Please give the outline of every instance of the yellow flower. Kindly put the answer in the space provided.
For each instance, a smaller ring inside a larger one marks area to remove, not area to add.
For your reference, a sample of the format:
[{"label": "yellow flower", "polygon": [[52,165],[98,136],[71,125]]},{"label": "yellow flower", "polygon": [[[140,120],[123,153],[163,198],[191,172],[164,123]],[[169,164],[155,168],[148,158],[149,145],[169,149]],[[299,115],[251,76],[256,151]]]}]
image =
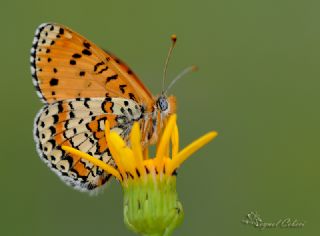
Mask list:
[{"label": "yellow flower", "polygon": [[[140,141],[140,130],[138,121],[134,123],[130,136],[131,148],[127,146],[124,140],[120,137],[118,133],[110,131],[109,123],[106,121],[106,139],[115,162],[117,166],[117,169],[91,156],[76,149],[66,146],[61,147],[65,150],[91,162],[111,174],[124,184],[128,178],[135,178],[142,177],[150,173],[169,176],[173,174],[176,169],[191,155],[217,136],[217,132],[213,131],[208,133],[195,141],[179,152],[179,139],[178,128],[176,122],[176,115],[171,115],[161,138],[157,146],[156,156],[149,159],[147,149],[143,153]],[[169,152],[170,140],[172,147],[172,158],[169,157]]]},{"label": "yellow flower", "polygon": [[[156,155],[153,159],[148,156],[148,147],[144,151],[141,144],[141,135],[138,121],[135,122],[130,133],[130,146],[120,137],[118,133],[110,131],[110,127],[107,121],[105,133],[108,145],[113,158],[116,164],[117,168],[107,164],[85,153],[70,147],[64,146],[62,148],[67,151],[89,161],[98,166],[118,179],[122,185],[124,190],[124,219],[128,227],[134,231],[143,235],[170,235],[175,227],[183,220],[183,211],[181,203],[178,200],[176,190],[176,179],[175,172],[186,159],[218,135],[213,131],[206,134],[190,144],[185,148],[179,152],[179,137],[178,128],[176,122],[176,116],[174,113],[169,119],[157,145]],[[171,157],[169,156],[170,152],[170,143],[171,145]]]}]

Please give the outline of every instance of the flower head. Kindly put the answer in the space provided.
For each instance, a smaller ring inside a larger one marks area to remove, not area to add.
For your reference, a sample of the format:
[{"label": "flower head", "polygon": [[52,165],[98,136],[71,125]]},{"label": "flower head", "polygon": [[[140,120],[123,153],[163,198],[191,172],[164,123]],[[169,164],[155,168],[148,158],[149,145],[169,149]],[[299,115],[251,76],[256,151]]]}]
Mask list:
[{"label": "flower head", "polygon": [[[128,227],[134,231],[143,235],[170,235],[174,228],[182,222],[183,216],[182,204],[178,200],[176,190],[176,179],[175,172],[187,158],[218,135],[213,131],[208,133],[190,144],[179,152],[179,137],[178,128],[176,122],[176,116],[174,113],[169,119],[157,145],[156,154],[154,158],[150,158],[148,154],[148,149],[143,150],[141,143],[141,134],[138,122],[134,123],[130,135],[130,145],[127,145],[125,141],[116,132],[110,131],[110,127],[108,122],[106,122],[106,139],[117,168],[107,164],[87,154],[66,146],[61,147],[65,150],[89,161],[103,169],[118,179],[122,185],[124,190],[124,219]],[[170,155],[170,143],[171,145],[171,158]]]}]

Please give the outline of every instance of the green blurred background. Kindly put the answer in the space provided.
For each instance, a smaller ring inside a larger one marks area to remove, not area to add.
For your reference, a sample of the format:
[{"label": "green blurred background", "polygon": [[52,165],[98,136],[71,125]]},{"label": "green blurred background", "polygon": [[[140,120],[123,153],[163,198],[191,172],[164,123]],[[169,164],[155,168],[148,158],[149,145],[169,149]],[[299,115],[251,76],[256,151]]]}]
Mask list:
[{"label": "green blurred background", "polygon": [[[103,193],[95,197],[75,191],[64,184],[40,160],[36,152],[32,134],[33,120],[36,113],[42,106],[32,84],[29,66],[29,53],[35,29],[40,23],[51,21],[65,24],[101,46],[113,52],[126,61],[140,76],[143,82],[156,94],[160,91],[163,65],[170,43],[169,36],[173,33],[178,34],[178,43],[169,67],[170,79],[188,65],[195,64],[201,69],[179,82],[171,92],[177,96],[182,147],[208,130],[219,130],[219,137],[195,155],[180,169],[178,177],[178,191],[185,210],[185,221],[174,235],[315,235],[319,232],[320,206],[319,173],[320,95],[320,2],[316,0],[259,0],[137,1],[60,1],[11,1],[1,2],[0,16],[1,34],[1,122],[0,235],[77,235],[133,235],[123,224],[121,187],[114,180]],[[305,223],[305,227],[298,229],[286,229],[282,228],[259,230],[250,225],[245,225],[240,222],[251,211],[257,211],[266,223],[289,217]]]}]

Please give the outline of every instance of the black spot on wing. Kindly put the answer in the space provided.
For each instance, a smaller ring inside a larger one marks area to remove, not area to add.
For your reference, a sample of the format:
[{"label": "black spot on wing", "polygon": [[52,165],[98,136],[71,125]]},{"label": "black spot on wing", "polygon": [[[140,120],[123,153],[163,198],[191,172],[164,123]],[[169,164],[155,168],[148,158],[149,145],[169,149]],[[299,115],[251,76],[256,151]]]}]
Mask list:
[{"label": "black spot on wing", "polygon": [[74,118],[75,117],[74,112],[71,111],[69,114],[70,119]]},{"label": "black spot on wing", "polygon": [[90,108],[89,104],[87,103],[91,100],[89,98],[85,98],[84,101],[84,105],[86,108]]},{"label": "black spot on wing", "polygon": [[129,98],[132,100],[136,101],[136,99],[133,93],[129,93]]},{"label": "black spot on wing", "polygon": [[62,28],[59,29],[59,34],[62,34],[60,35],[64,34],[64,29]]},{"label": "black spot on wing", "polygon": [[63,110],[63,106],[62,101],[59,101],[58,106],[58,111],[59,113],[63,112],[64,108]]},{"label": "black spot on wing", "polygon": [[94,72],[96,72],[99,66],[106,64],[104,62],[100,62],[94,65]]},{"label": "black spot on wing", "polygon": [[52,116],[53,120],[53,124],[54,124],[58,123],[59,119],[59,116],[56,114],[55,114]]},{"label": "black spot on wing", "polygon": [[118,76],[116,73],[115,75],[114,75],[107,77],[106,82],[107,83],[111,81],[112,80],[116,80]]},{"label": "black spot on wing", "polygon": [[92,55],[91,51],[87,50],[89,49],[84,49],[83,51],[82,49],[82,54],[89,56]]},{"label": "black spot on wing", "polygon": [[50,86],[54,86],[58,85],[59,80],[55,78],[52,78],[49,83],[50,83]]},{"label": "black spot on wing", "polygon": [[72,57],[77,59],[82,57],[81,56],[81,55],[77,53],[76,53],[72,55]]},{"label": "black spot on wing", "polygon": [[71,100],[68,104],[71,111],[72,110],[74,109],[73,104],[73,102]]},{"label": "black spot on wing", "polygon": [[98,72],[99,74],[103,73],[103,72],[108,70],[108,66],[106,66],[106,67],[102,69]]},{"label": "black spot on wing", "polygon": [[133,113],[131,108],[128,108],[127,110],[130,115],[133,116]]},{"label": "black spot on wing", "polygon": [[83,44],[85,48],[89,49],[91,47],[90,43],[86,42],[83,43]]},{"label": "black spot on wing", "polygon": [[125,88],[128,86],[124,84],[123,85],[119,85],[119,88],[124,95],[125,92]]},{"label": "black spot on wing", "polygon": [[50,129],[51,135],[51,136],[55,134],[56,132],[56,130],[54,126],[50,126],[49,131]]}]

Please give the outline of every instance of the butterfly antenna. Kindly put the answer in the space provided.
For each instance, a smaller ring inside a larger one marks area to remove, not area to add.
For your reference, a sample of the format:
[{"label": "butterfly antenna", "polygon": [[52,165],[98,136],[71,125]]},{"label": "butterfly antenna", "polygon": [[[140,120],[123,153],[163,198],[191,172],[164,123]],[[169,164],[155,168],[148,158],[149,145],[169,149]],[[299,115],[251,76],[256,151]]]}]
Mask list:
[{"label": "butterfly antenna", "polygon": [[176,35],[174,33],[171,37],[172,44],[170,48],[165,62],[163,75],[162,86],[162,94],[164,94],[165,79],[167,74],[168,63],[171,57],[173,49],[174,49],[177,39]]},{"label": "butterfly antenna", "polygon": [[194,65],[186,68],[179,74],[174,78],[167,88],[164,93],[165,93],[169,90],[170,90],[173,85],[179,80],[187,74],[189,74],[189,73],[197,70],[198,68],[198,67]]}]

